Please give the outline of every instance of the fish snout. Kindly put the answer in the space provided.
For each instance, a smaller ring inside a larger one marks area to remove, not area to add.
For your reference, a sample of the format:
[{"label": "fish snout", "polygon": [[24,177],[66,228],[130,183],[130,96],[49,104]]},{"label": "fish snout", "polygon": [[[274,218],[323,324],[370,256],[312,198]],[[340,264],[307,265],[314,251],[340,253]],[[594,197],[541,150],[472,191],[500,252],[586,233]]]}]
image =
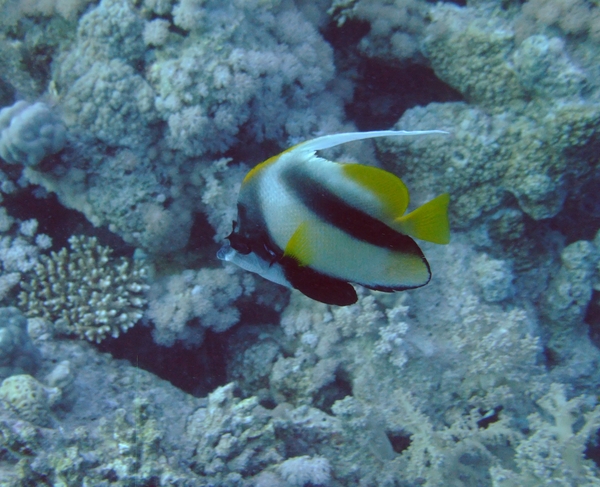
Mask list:
[{"label": "fish snout", "polygon": [[232,261],[234,257],[236,252],[231,246],[229,243],[225,243],[218,251],[217,254],[217,258],[224,261]]}]

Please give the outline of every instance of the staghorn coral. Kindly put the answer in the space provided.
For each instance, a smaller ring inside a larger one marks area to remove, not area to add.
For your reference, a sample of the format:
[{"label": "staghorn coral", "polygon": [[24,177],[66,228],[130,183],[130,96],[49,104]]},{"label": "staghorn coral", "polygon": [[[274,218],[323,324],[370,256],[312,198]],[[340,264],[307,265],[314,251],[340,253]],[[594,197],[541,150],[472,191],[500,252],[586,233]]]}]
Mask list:
[{"label": "staghorn coral", "polygon": [[[486,428],[480,428],[478,423],[483,418],[479,412],[473,411],[457,416],[451,424],[438,427],[416,405],[415,399],[409,392],[398,389],[393,393],[393,401],[389,407],[394,413],[394,419],[387,424],[383,421],[376,398],[349,396],[333,404],[333,412],[342,422],[348,442],[344,447],[344,453],[334,468],[336,475],[349,475],[354,466],[365,483],[391,485],[399,479],[406,485],[420,485],[431,487],[447,484],[452,485],[484,485],[489,466],[500,464],[500,459],[492,453],[497,448],[519,437],[518,432],[511,428],[507,418],[502,418]],[[380,462],[385,462],[386,467],[384,471],[361,458],[359,452],[368,452]],[[401,452],[394,451],[390,439],[395,437],[405,438],[405,445]],[[467,478],[470,483],[463,483]]]},{"label": "staghorn coral", "polygon": [[98,244],[96,239],[83,236],[73,236],[69,239],[70,251],[64,248],[59,253],[53,252],[48,256],[42,256],[27,280],[20,282],[23,290],[19,296],[20,305],[29,317],[40,316],[54,323],[55,330],[60,334],[75,335],[91,341],[100,342],[108,336],[116,337],[130,328],[142,317],[146,301],[143,292],[147,289],[146,280],[146,268],[123,257],[116,259],[111,257],[112,249]]}]

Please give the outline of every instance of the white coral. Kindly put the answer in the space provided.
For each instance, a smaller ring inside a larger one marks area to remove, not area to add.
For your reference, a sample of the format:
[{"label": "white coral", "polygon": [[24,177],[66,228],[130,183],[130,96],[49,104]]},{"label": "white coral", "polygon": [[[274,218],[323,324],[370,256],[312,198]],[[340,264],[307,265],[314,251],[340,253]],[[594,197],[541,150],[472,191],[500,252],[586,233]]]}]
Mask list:
[{"label": "white coral", "polygon": [[30,278],[21,282],[23,290],[19,297],[20,306],[26,310],[29,317],[40,316],[54,323],[57,331],[66,334],[75,334],[90,341],[100,342],[109,335],[115,337],[131,328],[142,316],[146,301],[142,293],[146,290],[146,268],[132,263],[123,257],[116,259],[111,257],[112,249],[98,244],[97,239],[78,236],[69,238],[70,252],[65,247],[59,253],[53,252],[48,256],[41,256],[40,262],[36,264]]},{"label": "white coral", "polygon": [[221,332],[226,330],[238,322],[240,314],[232,303],[244,293],[244,285],[254,286],[251,282],[243,282],[239,275],[224,269],[200,269],[199,271],[189,270],[159,279],[152,284],[148,293],[149,305],[146,315],[155,325],[153,336],[155,341],[162,345],[170,346],[177,340],[183,340],[188,344],[197,344],[202,341],[205,329]]},{"label": "white coral", "polygon": [[290,487],[301,487],[308,484],[319,485],[325,485],[329,482],[331,473],[331,467],[327,459],[319,456],[316,457],[302,456],[287,459],[279,467],[279,472]]},{"label": "white coral", "polygon": [[24,101],[19,101],[13,105],[0,110],[0,155],[7,163],[35,166],[44,158],[60,151],[65,146],[66,136],[64,124],[50,109],[46,104],[39,102],[32,105]]}]

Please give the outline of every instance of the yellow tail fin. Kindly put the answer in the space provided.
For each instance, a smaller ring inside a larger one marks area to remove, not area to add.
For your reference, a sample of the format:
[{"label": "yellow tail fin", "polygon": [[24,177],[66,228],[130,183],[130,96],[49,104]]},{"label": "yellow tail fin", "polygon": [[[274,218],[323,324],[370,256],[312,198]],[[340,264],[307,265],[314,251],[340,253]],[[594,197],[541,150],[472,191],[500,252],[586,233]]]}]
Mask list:
[{"label": "yellow tail fin", "polygon": [[449,193],[445,193],[435,198],[409,213],[396,219],[395,221],[397,230],[412,237],[439,244],[447,244],[450,240],[450,232],[448,218]]}]

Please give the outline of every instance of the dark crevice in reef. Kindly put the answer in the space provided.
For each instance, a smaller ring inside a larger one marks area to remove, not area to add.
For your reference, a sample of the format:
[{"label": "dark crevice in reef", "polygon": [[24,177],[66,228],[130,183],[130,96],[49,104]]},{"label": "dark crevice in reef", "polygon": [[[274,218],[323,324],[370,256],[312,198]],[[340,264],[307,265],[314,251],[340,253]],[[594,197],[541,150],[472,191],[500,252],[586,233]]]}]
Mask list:
[{"label": "dark crevice in reef", "polygon": [[[116,339],[107,338],[97,347],[100,351],[110,353],[117,359],[126,359],[134,365],[155,374],[179,388],[197,396],[204,396],[215,388],[226,383],[225,364],[225,348],[229,333],[218,334],[207,332],[203,345],[191,350],[178,343],[171,347],[165,347],[154,344],[151,334],[151,328],[139,324]],[[69,245],[67,241],[71,235],[80,234],[96,236],[101,244],[111,247],[115,256],[126,255],[130,257],[134,250],[119,237],[104,228],[95,228],[80,212],[68,209],[62,205],[53,193],[42,198],[36,197],[31,187],[4,197],[4,204],[9,215],[22,220],[35,218],[38,222],[38,233],[48,234],[53,240],[53,251]],[[204,244],[207,237],[198,229],[205,226],[200,222],[193,233],[197,241],[201,238]]]},{"label": "dark crevice in reef", "polygon": [[543,347],[542,354],[543,362],[547,369],[551,369],[559,365],[560,361],[558,354],[555,350],[549,347]]},{"label": "dark crevice in reef", "polygon": [[597,430],[591,441],[587,443],[586,448],[584,451],[585,458],[592,460],[596,465],[598,467],[600,467],[600,430]]},{"label": "dark crevice in reef", "polygon": [[395,124],[405,111],[416,106],[424,106],[434,102],[447,102],[463,100],[462,95],[438,78],[432,69],[421,65],[410,65],[403,67],[389,66],[385,62],[368,59],[359,64],[357,85],[352,102],[345,108],[348,116],[356,125],[359,130],[375,130],[388,129]]},{"label": "dark crevice in reef", "polygon": [[0,107],[5,107],[11,105],[16,101],[15,98],[16,93],[13,87],[7,82],[0,77]]},{"label": "dark crevice in reef", "polygon": [[360,40],[370,32],[370,25],[367,21],[356,19],[348,19],[340,27],[335,20],[329,23],[321,33],[326,41],[337,51],[352,52]]},{"label": "dark crevice in reef", "polygon": [[21,220],[36,219],[38,223],[37,232],[45,234],[52,238],[52,250],[56,251],[68,246],[68,238],[73,235],[82,235],[95,236],[101,244],[112,248],[114,256],[126,255],[130,256],[133,252],[133,248],[127,244],[118,236],[102,227],[94,227],[82,213],[65,207],[61,204],[55,194],[51,193],[43,197],[35,196],[35,187],[30,187],[10,195],[4,195],[3,205],[10,216]]},{"label": "dark crevice in reef", "polygon": [[346,107],[346,114],[356,125],[359,130],[371,130],[388,129],[394,125],[405,111],[416,106],[424,106],[433,102],[463,101],[462,95],[437,77],[431,68],[418,64],[392,64],[384,60],[360,57],[355,54],[360,40],[370,32],[370,26],[368,22],[350,19],[341,26],[337,26],[336,22],[331,22],[321,33],[334,49],[336,66],[339,73],[348,73],[355,86],[353,99]]},{"label": "dark crevice in reef", "polygon": [[567,245],[576,241],[583,240],[593,240],[597,231],[600,226],[600,174],[596,174],[594,178],[580,185],[580,189],[571,190],[560,213],[551,221],[551,228],[558,231],[565,236]]},{"label": "dark crevice in reef", "polygon": [[335,402],[348,396],[352,395],[352,386],[345,374],[338,371],[335,376],[333,383],[328,384],[319,390],[314,398],[313,402],[314,406],[330,415],[333,414],[332,407]]},{"label": "dark crevice in reef", "polygon": [[178,341],[171,347],[159,346],[153,342],[150,327],[139,324],[116,339],[110,338],[103,341],[98,347],[100,351],[110,353],[114,358],[128,360],[132,365],[150,372],[167,381],[182,390],[197,397],[205,396],[216,388],[226,383],[226,343],[230,332],[216,334],[208,331],[201,346],[193,348],[186,348]]},{"label": "dark crevice in reef", "polygon": [[[456,5],[461,7],[465,7],[467,5],[467,1],[465,0],[447,0],[443,3],[448,3]],[[437,1],[435,0],[427,0],[428,3],[437,3]],[[507,2],[503,2],[503,4],[505,3]]]},{"label": "dark crevice in reef", "polygon": [[584,321],[589,325],[589,332],[590,338],[592,342],[596,347],[600,348],[600,292],[594,291],[592,295],[592,298],[588,307]]},{"label": "dark crevice in reef", "polygon": [[408,434],[392,433],[387,433],[388,438],[394,451],[399,454],[406,450],[410,446],[411,442],[410,435]]},{"label": "dark crevice in reef", "polygon": [[219,266],[220,264],[216,256],[222,242],[218,243],[214,241],[214,230],[203,213],[195,212],[189,239],[185,248],[180,251],[175,252],[171,255],[167,255],[155,260],[155,264],[157,271],[171,268],[175,269],[179,267],[182,271],[184,268],[197,269],[204,266]]}]

